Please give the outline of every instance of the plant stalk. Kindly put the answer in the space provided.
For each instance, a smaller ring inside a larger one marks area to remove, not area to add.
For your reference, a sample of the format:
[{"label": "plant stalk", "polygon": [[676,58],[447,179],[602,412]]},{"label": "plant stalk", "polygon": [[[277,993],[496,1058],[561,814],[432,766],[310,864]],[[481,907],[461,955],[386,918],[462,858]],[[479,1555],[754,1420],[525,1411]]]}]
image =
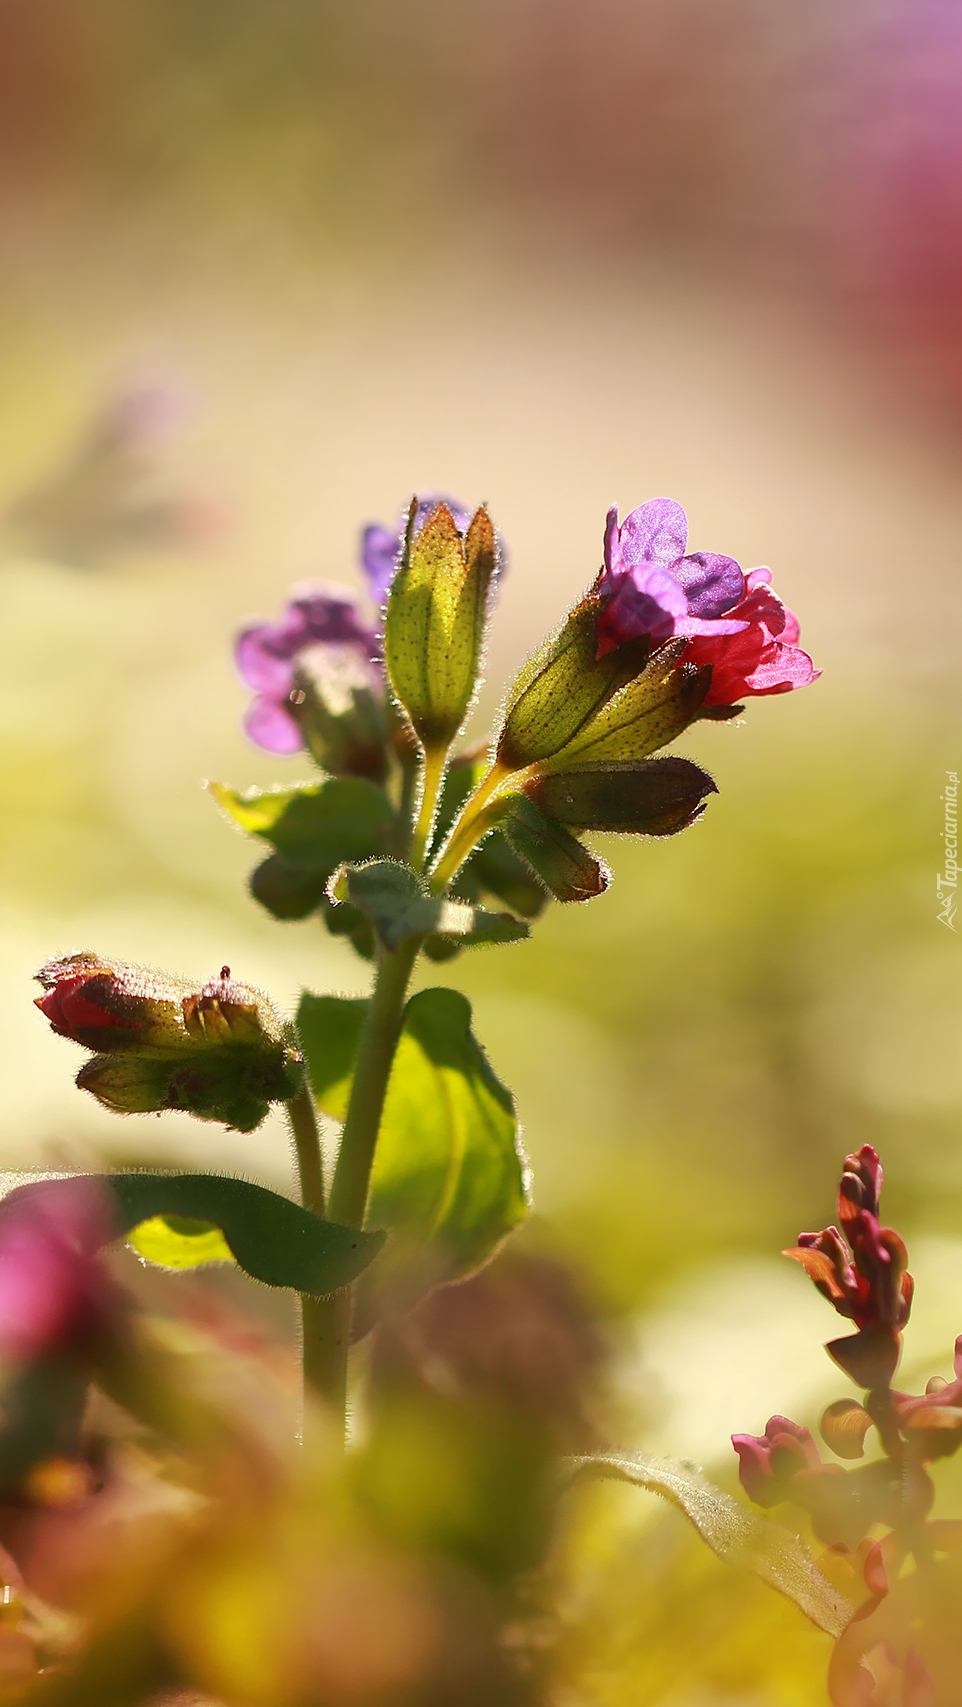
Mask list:
[{"label": "plant stalk", "polygon": [[433,748],[425,748],[421,784],[421,796],[417,820],[411,846],[410,863],[416,871],[422,870],[425,862],[447,759],[447,746]]},{"label": "plant stalk", "polygon": [[[286,1107],[296,1153],[302,1204],[320,1218],[325,1214],[325,1198],[322,1157],[314,1105],[305,1079],[296,1095],[287,1102]],[[328,1302],[302,1292],[300,1296],[302,1333],[302,1369],[305,1397],[311,1390],[323,1393],[322,1374],[324,1363],[321,1349],[325,1335],[324,1305]]]},{"label": "plant stalk", "polygon": [[[421,941],[411,939],[393,952],[381,951],[377,977],[360,1036],[352,1089],[327,1207],[329,1219],[345,1226],[361,1227],[365,1216],[372,1168],[388,1082],[401,1029],[407,987]],[[348,1355],[350,1342],[352,1289],[347,1286],[329,1298],[311,1301],[311,1382],[338,1417],[346,1420]],[[308,1318],[305,1314],[305,1379],[308,1347],[307,1328]]]}]

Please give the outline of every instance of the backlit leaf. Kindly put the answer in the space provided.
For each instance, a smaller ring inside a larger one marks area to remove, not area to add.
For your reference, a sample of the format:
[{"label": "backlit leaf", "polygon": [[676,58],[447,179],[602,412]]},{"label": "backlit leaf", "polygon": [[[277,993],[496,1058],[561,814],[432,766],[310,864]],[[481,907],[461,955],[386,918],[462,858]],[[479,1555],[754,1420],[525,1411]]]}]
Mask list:
[{"label": "backlit leaf", "polygon": [[[433,1260],[447,1279],[466,1274],[481,1264],[527,1213],[523,1165],[512,1098],[495,1076],[470,1029],[471,1011],[467,998],[448,988],[422,990],[409,1000],[385,1102],[373,1172],[368,1219],[433,1248]],[[343,1120],[366,1002],[304,994],[296,1022],[315,1096],[323,1112]]]},{"label": "backlit leaf", "polygon": [[826,1580],[803,1541],[779,1525],[755,1515],[711,1483],[697,1468],[681,1461],[648,1457],[628,1458],[600,1455],[568,1460],[572,1481],[593,1478],[621,1480],[663,1495],[683,1512],[709,1547],[722,1559],[751,1570],[796,1604],[821,1629],[836,1638],[843,1634],[856,1609]]}]

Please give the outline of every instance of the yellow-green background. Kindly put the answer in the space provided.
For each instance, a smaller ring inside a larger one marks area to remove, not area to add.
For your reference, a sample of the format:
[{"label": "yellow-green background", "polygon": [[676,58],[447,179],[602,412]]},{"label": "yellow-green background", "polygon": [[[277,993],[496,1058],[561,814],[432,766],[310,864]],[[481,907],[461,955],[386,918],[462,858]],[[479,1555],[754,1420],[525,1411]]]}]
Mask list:
[{"label": "yellow-green background", "polygon": [[[0,127],[0,503],[7,506],[62,465],[107,397],[146,380],[173,385],[189,402],[184,427],[158,455],[158,486],[204,499],[221,518],[211,539],[188,551],[125,553],[84,569],[11,543],[0,566],[3,1166],[52,1168],[116,1159],[236,1168],[275,1185],[291,1181],[282,1121],[245,1138],[175,1116],[119,1122],[71,1088],[76,1056],[31,1009],[31,972],[51,953],[87,947],[206,979],[225,962],[291,1012],[300,986],[361,992],[366,970],[313,925],[272,925],[244,892],[253,856],[198,786],[209,775],[239,786],[305,777],[306,760],[272,761],[245,742],[229,643],[241,619],[276,613],[295,579],[356,580],[359,525],[392,516],[414,488],[489,501],[511,561],[494,623],[478,735],[509,674],[598,569],[605,508],[668,492],[689,510],[692,546],[770,565],[825,676],[808,692],[752,703],[739,727],[705,726],[679,745],[714,771],[720,790],[700,825],[676,841],[604,845],[617,880],[588,908],[551,909],[530,944],[463,958],[443,974],[469,994],[494,1067],[516,1090],[540,1213],[617,1329],[625,1444],[727,1467],[727,1435],[781,1410],[807,1422],[844,1389],[821,1349],[829,1313],[777,1249],[829,1218],[843,1152],[871,1140],[888,1165],[887,1212],[907,1234],[921,1293],[907,1363],[943,1374],[962,1316],[960,942],[935,919],[942,784],[962,759],[957,707],[960,499],[955,405],[915,346],[846,275],[822,202],[834,175],[824,144],[849,75],[832,8],[536,0],[517,5],[158,0],[22,4],[7,8]],[[642,1496],[609,1489],[584,1546],[580,1594],[599,1603],[596,1650],[563,1704],[806,1704],[818,1699],[825,1646],[793,1611],[720,1566]],[[881,15],[863,5],[846,13],[855,46]]]}]

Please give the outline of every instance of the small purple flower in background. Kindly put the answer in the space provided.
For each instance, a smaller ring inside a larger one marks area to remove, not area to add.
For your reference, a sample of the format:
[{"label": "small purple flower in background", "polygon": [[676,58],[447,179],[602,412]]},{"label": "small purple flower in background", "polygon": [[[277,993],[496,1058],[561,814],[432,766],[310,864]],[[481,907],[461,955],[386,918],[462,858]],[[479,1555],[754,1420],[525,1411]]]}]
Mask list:
[{"label": "small purple flower in background", "polygon": [[[407,522],[406,513],[402,513],[398,523],[393,529],[380,524],[370,524],[362,531],[361,548],[362,566],[369,582],[370,596],[379,609],[384,605],[397,567]],[[471,521],[471,513],[447,494],[436,493],[418,498],[415,522],[415,534],[419,531],[438,503],[445,503],[460,532],[465,533]]]},{"label": "small purple flower in background", "polygon": [[374,628],[362,618],[357,597],[346,588],[331,584],[296,588],[280,622],[253,624],[242,631],[236,643],[235,657],[242,679],[256,692],[245,718],[245,730],[255,743],[271,753],[292,754],[304,748],[304,738],[291,704],[298,667],[313,648],[325,648],[329,667],[342,676],[349,670],[368,686],[380,685],[380,669],[377,663],[378,644]]}]

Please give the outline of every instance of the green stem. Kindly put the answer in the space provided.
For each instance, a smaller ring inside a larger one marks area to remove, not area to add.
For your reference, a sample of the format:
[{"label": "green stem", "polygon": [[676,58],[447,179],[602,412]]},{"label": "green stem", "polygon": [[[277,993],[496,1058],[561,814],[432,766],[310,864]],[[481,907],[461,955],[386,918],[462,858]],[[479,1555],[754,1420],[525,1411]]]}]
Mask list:
[{"label": "green stem", "polygon": [[[385,1096],[402,1023],[406,990],[420,945],[419,938],[403,943],[396,952],[381,952],[378,974],[361,1031],[351,1093],[328,1203],[328,1218],[342,1225],[360,1227],[364,1221],[372,1169]],[[343,1288],[331,1298],[316,1301],[311,1317],[313,1344],[312,1380],[328,1404],[341,1419],[346,1416],[348,1358],[351,1323],[351,1288]],[[305,1359],[307,1351],[307,1319],[305,1315]]]},{"label": "green stem", "polygon": [[[314,1105],[305,1080],[296,1095],[287,1102],[287,1112],[295,1148],[302,1204],[317,1216],[323,1217],[325,1208],[323,1164]],[[302,1354],[302,1369],[305,1394],[311,1391],[323,1393],[323,1373],[325,1365],[323,1349],[328,1330],[325,1318],[327,1300],[319,1299],[310,1294],[301,1294]]]},{"label": "green stem", "polygon": [[302,1204],[316,1215],[323,1217],[325,1208],[325,1195],[322,1157],[314,1105],[305,1079],[296,1095],[287,1102],[286,1107],[296,1153]]},{"label": "green stem", "polygon": [[430,888],[433,895],[443,892],[477,843],[492,825],[492,799],[510,774],[496,762],[473,795],[466,802],[440,853],[430,876]]},{"label": "green stem", "polygon": [[440,790],[447,760],[447,745],[437,748],[426,748],[424,756],[420,805],[410,853],[410,863],[418,872],[423,868],[430,839]]}]

